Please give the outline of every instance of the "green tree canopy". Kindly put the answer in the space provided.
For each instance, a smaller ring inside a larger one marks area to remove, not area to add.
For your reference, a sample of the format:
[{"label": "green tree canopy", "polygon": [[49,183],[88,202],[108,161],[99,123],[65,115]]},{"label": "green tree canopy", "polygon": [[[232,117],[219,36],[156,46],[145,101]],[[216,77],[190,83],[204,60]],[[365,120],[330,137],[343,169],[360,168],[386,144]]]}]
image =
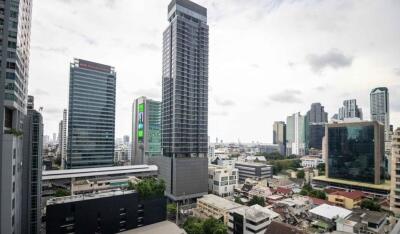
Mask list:
[{"label": "green tree canopy", "polygon": [[381,209],[380,205],[375,201],[370,199],[364,199],[361,203],[361,205],[360,203],[361,208],[366,209],[373,211],[380,211]]},{"label": "green tree canopy", "polygon": [[298,179],[304,179],[305,178],[305,174],[304,170],[300,170],[296,172],[298,173],[296,175]]},{"label": "green tree canopy", "polygon": [[251,200],[248,202],[248,206],[251,206],[257,204],[264,207],[265,205],[265,201],[263,197],[253,196]]},{"label": "green tree canopy", "polygon": [[202,220],[198,218],[193,217],[189,217],[183,225],[184,230],[189,234],[227,234],[227,228],[223,223],[223,222],[214,218],[209,218],[205,220]]},{"label": "green tree canopy", "polygon": [[164,181],[160,179],[156,179],[151,177],[152,178],[147,178],[143,179],[135,185],[130,183],[127,188],[134,189],[138,192],[141,199],[151,199],[164,196],[165,187],[165,183]]},{"label": "green tree canopy", "polygon": [[55,191],[55,192],[54,196],[57,197],[70,196],[71,194],[69,193],[71,192],[66,189],[60,189],[62,188],[58,189]]}]

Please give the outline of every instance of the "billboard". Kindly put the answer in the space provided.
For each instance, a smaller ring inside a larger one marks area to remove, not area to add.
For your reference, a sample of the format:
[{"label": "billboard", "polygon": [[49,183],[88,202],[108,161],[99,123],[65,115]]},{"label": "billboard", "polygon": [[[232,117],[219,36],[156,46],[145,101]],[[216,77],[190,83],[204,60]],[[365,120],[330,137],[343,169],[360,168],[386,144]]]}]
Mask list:
[{"label": "billboard", "polygon": [[144,135],[144,110],[145,108],[144,103],[140,103],[138,106],[138,125],[137,132],[138,142],[143,143]]}]

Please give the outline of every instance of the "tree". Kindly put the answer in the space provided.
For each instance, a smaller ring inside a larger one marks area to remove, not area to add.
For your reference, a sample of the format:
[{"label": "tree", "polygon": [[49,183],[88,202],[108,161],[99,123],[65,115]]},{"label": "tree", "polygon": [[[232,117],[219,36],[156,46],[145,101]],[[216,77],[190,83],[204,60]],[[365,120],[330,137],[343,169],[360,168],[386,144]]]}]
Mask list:
[{"label": "tree", "polygon": [[239,197],[235,197],[235,203],[242,204],[243,206],[243,203]]},{"label": "tree", "polygon": [[189,234],[227,234],[227,228],[222,221],[218,220],[214,218],[209,218],[205,220],[202,220],[198,218],[193,217],[189,217],[185,222],[183,225],[184,230]]},{"label": "tree", "polygon": [[325,163],[321,163],[319,164],[318,164],[316,168],[318,169],[318,173],[321,175],[324,175],[325,173]]},{"label": "tree", "polygon": [[167,205],[167,209],[168,217],[172,217],[170,218],[175,219],[176,214],[177,210],[177,208],[176,203],[170,203],[168,204]]},{"label": "tree", "polygon": [[63,189],[59,188],[61,189],[57,189],[55,192],[54,196],[57,197],[69,196],[71,195],[69,191],[67,189]]},{"label": "tree", "polygon": [[313,189],[311,185],[309,184],[305,184],[300,192],[300,195],[313,197],[326,200],[326,193],[324,191],[318,190]]},{"label": "tree", "polygon": [[305,174],[304,170],[300,170],[296,172],[298,173],[296,175],[298,179],[304,179],[305,175]]},{"label": "tree", "polygon": [[203,232],[206,234],[227,233],[227,229],[226,227],[221,221],[211,217],[203,222]]},{"label": "tree", "polygon": [[128,189],[131,188],[135,189],[138,192],[141,199],[152,199],[164,196],[165,187],[165,183],[164,181],[160,179],[151,178],[147,178],[142,180],[135,185],[128,185]]},{"label": "tree", "polygon": [[200,219],[193,217],[189,217],[185,222],[183,225],[184,230],[188,233],[186,234],[204,234],[203,229],[202,221]]},{"label": "tree", "polygon": [[370,199],[364,199],[361,203],[361,208],[366,209],[373,211],[380,211],[381,209],[380,205],[375,201]]},{"label": "tree", "polygon": [[248,206],[251,206],[257,204],[264,207],[265,205],[265,201],[263,197],[253,196],[251,200],[248,202]]}]

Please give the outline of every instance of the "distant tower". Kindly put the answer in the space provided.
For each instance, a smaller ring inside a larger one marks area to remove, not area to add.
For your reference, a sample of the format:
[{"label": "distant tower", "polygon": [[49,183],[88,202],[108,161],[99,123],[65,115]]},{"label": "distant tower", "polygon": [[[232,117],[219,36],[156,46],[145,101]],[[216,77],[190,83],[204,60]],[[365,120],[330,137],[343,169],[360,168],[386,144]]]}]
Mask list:
[{"label": "distant tower", "polygon": [[298,155],[305,155],[306,151],[306,125],[305,116],[303,116],[299,113],[296,113],[292,115],[287,117],[286,135],[287,141],[286,147],[287,149],[287,155],[293,154]]},{"label": "distant tower", "polygon": [[325,133],[325,124],[327,123],[328,119],[328,113],[324,111],[324,106],[323,106],[319,103],[312,103],[311,105],[311,109],[307,112],[306,119],[307,124],[306,141],[309,149],[313,148],[314,149],[322,150],[322,138],[324,137]]},{"label": "distant tower", "polygon": [[339,120],[343,120],[357,118],[361,120],[363,119],[363,116],[362,109],[358,107],[356,100],[357,99],[352,99],[348,100],[344,100],[343,103],[343,107],[339,108],[338,118]]},{"label": "distant tower", "polygon": [[373,89],[370,94],[370,108],[371,120],[375,120],[383,124],[385,129],[385,141],[390,141],[390,135],[389,137],[390,129],[389,104],[389,96],[388,89],[385,87],[379,87]]},{"label": "distant tower", "polygon": [[287,154],[286,153],[286,125],[284,121],[275,121],[273,125],[273,144],[278,144],[280,148],[280,153],[283,155]]},{"label": "distant tower", "polygon": [[64,169],[65,169],[65,165],[67,158],[67,111],[65,108],[63,111],[63,119],[60,121],[59,126],[59,145],[61,157],[61,168]]}]

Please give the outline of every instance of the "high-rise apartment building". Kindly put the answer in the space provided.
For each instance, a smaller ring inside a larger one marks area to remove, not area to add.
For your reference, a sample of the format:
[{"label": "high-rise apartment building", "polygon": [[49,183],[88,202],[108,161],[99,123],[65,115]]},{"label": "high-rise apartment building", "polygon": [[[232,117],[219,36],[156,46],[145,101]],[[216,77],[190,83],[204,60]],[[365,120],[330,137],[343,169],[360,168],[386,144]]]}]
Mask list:
[{"label": "high-rise apartment building", "polygon": [[384,182],[384,170],[383,166],[384,152],[384,129],[382,125],[376,121],[361,121],[357,122],[347,122],[327,124],[325,135],[327,148],[324,157],[326,160],[326,174],[328,178],[353,181],[357,182],[373,184],[379,184]]},{"label": "high-rise apartment building", "polygon": [[22,166],[23,154],[22,149],[23,143],[22,138],[23,124],[27,110],[27,89],[29,77],[30,34],[31,28],[31,22],[32,0],[20,0],[8,1],[0,1],[0,29],[1,51],[0,55],[1,59],[0,88],[0,151],[2,156],[0,160],[0,233],[21,233],[21,223],[22,183]]},{"label": "high-rise apartment building", "polygon": [[133,104],[132,133],[132,138],[133,142],[132,147],[132,163],[137,165],[142,164],[147,164],[149,157],[160,156],[161,154],[161,102],[152,100],[145,97],[140,97],[135,100]]},{"label": "high-rise apartment building", "polygon": [[322,150],[322,138],[324,137],[325,131],[325,125],[328,121],[328,113],[324,111],[324,106],[323,106],[319,103],[312,103],[311,106],[310,110],[308,111],[306,116],[307,128],[306,136],[308,148],[311,149],[311,148],[315,149]]},{"label": "high-rise apartment building", "polygon": [[168,7],[168,18],[169,24],[163,34],[162,110],[161,115],[162,152],[163,156],[159,161],[160,173],[166,182],[166,193],[172,200],[179,200],[197,197],[207,194],[207,181],[208,121],[208,38],[207,9],[188,0],[172,0]]},{"label": "high-rise apartment building", "polygon": [[392,164],[391,173],[391,184],[390,205],[390,210],[394,212],[396,215],[400,215],[400,128],[397,128],[394,133],[392,139],[392,149],[391,166]]},{"label": "high-rise apartment building", "polygon": [[385,87],[379,87],[373,89],[370,94],[370,108],[371,120],[375,120],[380,122],[384,125],[385,131],[385,141],[390,141],[389,135],[390,131],[389,105],[389,96],[388,89]]},{"label": "high-rise apartment building", "polygon": [[69,102],[68,125],[67,156],[66,168],[86,168],[93,167],[112,166],[114,161],[115,118],[116,74],[114,67],[80,59],[74,59],[70,66]]},{"label": "high-rise apartment building", "polygon": [[33,97],[29,95],[30,104],[28,101],[28,106],[27,115],[24,122],[23,147],[23,172],[22,205],[22,233],[33,234],[37,234],[41,233],[41,197],[42,185],[41,187],[42,169],[43,127],[43,119],[41,113],[35,110],[33,104]]},{"label": "high-rise apartment building", "polygon": [[357,99],[351,99],[349,100],[344,100],[343,102],[343,106],[339,108],[339,111],[337,117],[340,120],[353,119],[357,118],[361,120],[363,119],[363,116],[362,109],[358,107],[356,100]]},{"label": "high-rise apartment building", "polygon": [[63,119],[60,121],[59,126],[58,141],[59,139],[58,145],[61,158],[61,168],[64,169],[67,158],[67,111],[65,108],[63,111]]},{"label": "high-rise apartment building", "polygon": [[289,155],[293,154],[298,155],[305,155],[306,153],[306,118],[299,113],[296,113],[292,115],[287,117],[286,126],[286,137],[287,141],[286,146],[287,151],[286,154]]},{"label": "high-rise apartment building", "polygon": [[273,144],[275,144],[279,145],[281,154],[284,155],[286,154],[286,125],[284,121],[275,121],[273,125]]}]

